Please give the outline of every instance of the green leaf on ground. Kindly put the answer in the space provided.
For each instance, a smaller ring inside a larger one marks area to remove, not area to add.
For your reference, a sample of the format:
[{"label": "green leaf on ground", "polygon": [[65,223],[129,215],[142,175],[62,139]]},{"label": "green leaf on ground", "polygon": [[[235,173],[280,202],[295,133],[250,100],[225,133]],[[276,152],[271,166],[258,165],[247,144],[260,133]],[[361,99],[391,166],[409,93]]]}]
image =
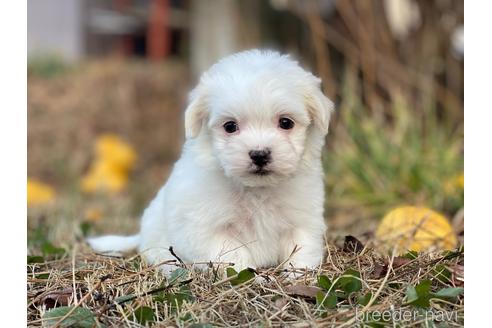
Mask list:
[{"label": "green leaf on ground", "polygon": [[430,305],[429,301],[432,296],[430,292],[431,280],[424,280],[418,284],[414,287],[409,285],[406,290],[406,299],[407,303],[415,306],[420,307],[426,308]]},{"label": "green leaf on ground", "polygon": [[435,293],[432,293],[430,288],[431,286],[431,280],[425,280],[420,283],[414,287],[412,286],[408,286],[406,292],[406,302],[417,307],[426,308],[430,307],[430,299],[434,298],[446,300],[453,300],[460,295],[464,293],[464,288],[455,288],[451,287],[442,289]]},{"label": "green leaf on ground", "polygon": [[350,269],[349,269],[344,272],[342,276],[341,275],[336,283],[336,286],[342,290],[348,295],[354,292],[361,290],[362,286],[362,284],[360,278],[360,273],[357,271]]},{"label": "green leaf on ground", "polygon": [[411,304],[413,302],[417,300],[418,300],[419,297],[415,288],[416,287],[410,286],[408,286],[406,290],[406,298],[407,302]]},{"label": "green leaf on ground", "polygon": [[328,291],[331,288],[332,284],[332,283],[328,277],[324,275],[321,275],[317,277],[318,282],[318,286]]},{"label": "green leaf on ground", "polygon": [[151,322],[155,320],[155,317],[153,309],[149,307],[145,306],[140,306],[142,307],[137,308],[134,312],[135,321],[144,326],[147,322]]},{"label": "green leaf on ground", "polygon": [[372,293],[370,292],[366,293],[368,294],[363,295],[359,295],[357,299],[358,304],[364,306],[368,304],[372,297]]},{"label": "green leaf on ground", "polygon": [[448,288],[444,288],[433,294],[433,297],[441,299],[454,299],[460,295],[462,295],[464,292],[464,288],[456,288],[450,287]]},{"label": "green leaf on ground", "polygon": [[[255,276],[255,272],[254,270],[250,268],[247,268],[237,273],[237,277],[231,280],[230,283],[235,286],[246,282],[254,278]],[[230,277],[228,271],[228,277]]]},{"label": "green leaf on ground", "polygon": [[[94,316],[92,312],[86,308],[78,307],[66,318],[61,322],[60,327],[90,328],[100,326],[96,321]],[[68,307],[66,306],[56,308],[45,313],[42,318],[44,327],[54,327],[57,322],[66,315],[72,310],[73,306]]]},{"label": "green leaf on ground", "polygon": [[348,295],[344,292],[340,291],[336,291],[334,292],[338,299],[341,300],[346,300],[348,299]]},{"label": "green leaf on ground", "polygon": [[175,313],[180,310],[182,305],[185,301],[189,303],[194,302],[195,298],[190,290],[189,286],[185,285],[180,287],[178,291],[174,293],[162,293],[154,296],[153,299],[156,302],[163,302],[169,304],[173,313]]},{"label": "green leaf on ground", "polygon": [[327,294],[321,291],[319,291],[316,295],[316,304],[319,308],[324,309],[332,309],[336,307],[337,303],[337,298],[335,294],[336,293],[331,293]]},{"label": "green leaf on ground", "polygon": [[45,261],[43,256],[27,256],[27,264],[44,263]]},{"label": "green leaf on ground", "polygon": [[428,294],[430,292],[431,282],[430,280],[423,280],[422,282],[415,286],[416,291],[419,296]]},{"label": "green leaf on ground", "polygon": [[238,274],[238,273],[234,268],[230,267],[229,267],[227,268],[226,269],[226,273],[228,278],[234,276]]}]

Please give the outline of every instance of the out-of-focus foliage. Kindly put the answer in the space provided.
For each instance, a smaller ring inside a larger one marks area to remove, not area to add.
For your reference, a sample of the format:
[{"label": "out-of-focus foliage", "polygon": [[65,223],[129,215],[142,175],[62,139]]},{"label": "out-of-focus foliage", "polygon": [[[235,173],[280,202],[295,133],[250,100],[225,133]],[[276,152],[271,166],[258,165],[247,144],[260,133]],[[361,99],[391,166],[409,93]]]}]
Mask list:
[{"label": "out-of-focus foliage", "polygon": [[50,186],[44,183],[37,180],[28,178],[27,183],[27,202],[28,206],[44,204],[49,203],[53,201],[55,197],[55,190]]},{"label": "out-of-focus foliage", "polygon": [[404,253],[409,250],[416,251],[421,251],[431,249],[451,250],[457,246],[457,237],[452,227],[446,217],[430,209],[422,207],[402,206],[391,211],[382,219],[376,232],[376,237],[381,243],[381,249],[391,252],[392,247],[396,246],[397,253]]},{"label": "out-of-focus foliage", "polygon": [[69,66],[60,56],[54,55],[40,55],[29,59],[27,68],[29,75],[44,78],[51,78],[66,72],[69,70]]},{"label": "out-of-focus foliage", "polygon": [[422,111],[416,111],[406,102],[404,97],[395,97],[391,112],[382,112],[375,108],[371,111],[364,107],[356,96],[358,90],[348,77],[346,81],[341,103],[337,111],[338,121],[334,130],[328,137],[332,141],[324,159],[328,195],[327,206],[330,211],[362,212],[364,217],[375,218],[382,217],[390,208],[405,204],[424,205],[452,215],[463,206],[463,135],[462,124],[457,126],[437,117],[437,111],[432,108]]},{"label": "out-of-focus foliage", "polygon": [[116,135],[110,134],[106,134],[99,137],[96,143],[95,150],[96,157],[87,174],[82,178],[81,183],[82,190],[86,192],[102,191],[113,192],[117,192],[121,191],[127,186],[129,174],[135,163],[136,159],[136,154],[133,148],[128,144],[122,140]]}]

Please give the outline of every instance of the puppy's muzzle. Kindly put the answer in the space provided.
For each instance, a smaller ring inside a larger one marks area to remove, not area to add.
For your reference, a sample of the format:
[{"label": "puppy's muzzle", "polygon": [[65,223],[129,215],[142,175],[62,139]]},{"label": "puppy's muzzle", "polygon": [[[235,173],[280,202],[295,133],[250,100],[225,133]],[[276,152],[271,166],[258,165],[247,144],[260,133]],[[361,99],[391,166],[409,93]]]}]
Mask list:
[{"label": "puppy's muzzle", "polygon": [[262,150],[253,150],[249,152],[249,155],[252,161],[258,168],[262,168],[266,166],[271,160],[271,152],[269,148]]}]

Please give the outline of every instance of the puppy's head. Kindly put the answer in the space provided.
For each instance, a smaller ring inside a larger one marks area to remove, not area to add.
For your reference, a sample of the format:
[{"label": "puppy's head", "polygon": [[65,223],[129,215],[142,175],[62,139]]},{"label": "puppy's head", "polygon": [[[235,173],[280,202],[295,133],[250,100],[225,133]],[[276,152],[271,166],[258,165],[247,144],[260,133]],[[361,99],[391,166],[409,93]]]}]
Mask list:
[{"label": "puppy's head", "polygon": [[308,142],[315,142],[309,136],[315,135],[319,139],[323,139],[327,132],[333,105],[331,101],[323,95],[320,89],[320,80],[310,73],[305,71],[294,61],[275,52],[265,52],[254,50],[244,52],[224,58],[202,75],[199,85],[191,93],[190,102],[185,114],[185,127],[187,138],[196,138],[202,135],[210,139],[213,151],[226,175],[247,186],[269,186],[294,174],[299,166]]}]

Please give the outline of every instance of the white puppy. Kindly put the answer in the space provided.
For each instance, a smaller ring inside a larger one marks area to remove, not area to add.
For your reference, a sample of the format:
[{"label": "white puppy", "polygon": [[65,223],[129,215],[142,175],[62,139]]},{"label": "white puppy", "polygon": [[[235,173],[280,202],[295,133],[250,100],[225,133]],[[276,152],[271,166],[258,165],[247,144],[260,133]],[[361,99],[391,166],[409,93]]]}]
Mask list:
[{"label": "white puppy", "polygon": [[[269,51],[251,50],[228,56],[217,63],[203,74],[198,85],[191,93],[185,116],[186,140],[181,158],[177,162],[168,180],[143,214],[140,234],[128,237],[110,236],[88,239],[90,244],[96,252],[123,252],[137,248],[149,262],[154,264],[174,259],[169,250],[170,245],[183,261],[190,263],[214,261],[234,263],[237,269],[273,266],[287,260],[296,246],[298,250],[288,262],[296,268],[313,267],[321,263],[324,251],[324,235],[326,228],[323,213],[325,199],[321,154],[334,104],[320,92],[320,79],[305,71],[291,58]],[[165,271],[173,267],[163,266]]]}]

